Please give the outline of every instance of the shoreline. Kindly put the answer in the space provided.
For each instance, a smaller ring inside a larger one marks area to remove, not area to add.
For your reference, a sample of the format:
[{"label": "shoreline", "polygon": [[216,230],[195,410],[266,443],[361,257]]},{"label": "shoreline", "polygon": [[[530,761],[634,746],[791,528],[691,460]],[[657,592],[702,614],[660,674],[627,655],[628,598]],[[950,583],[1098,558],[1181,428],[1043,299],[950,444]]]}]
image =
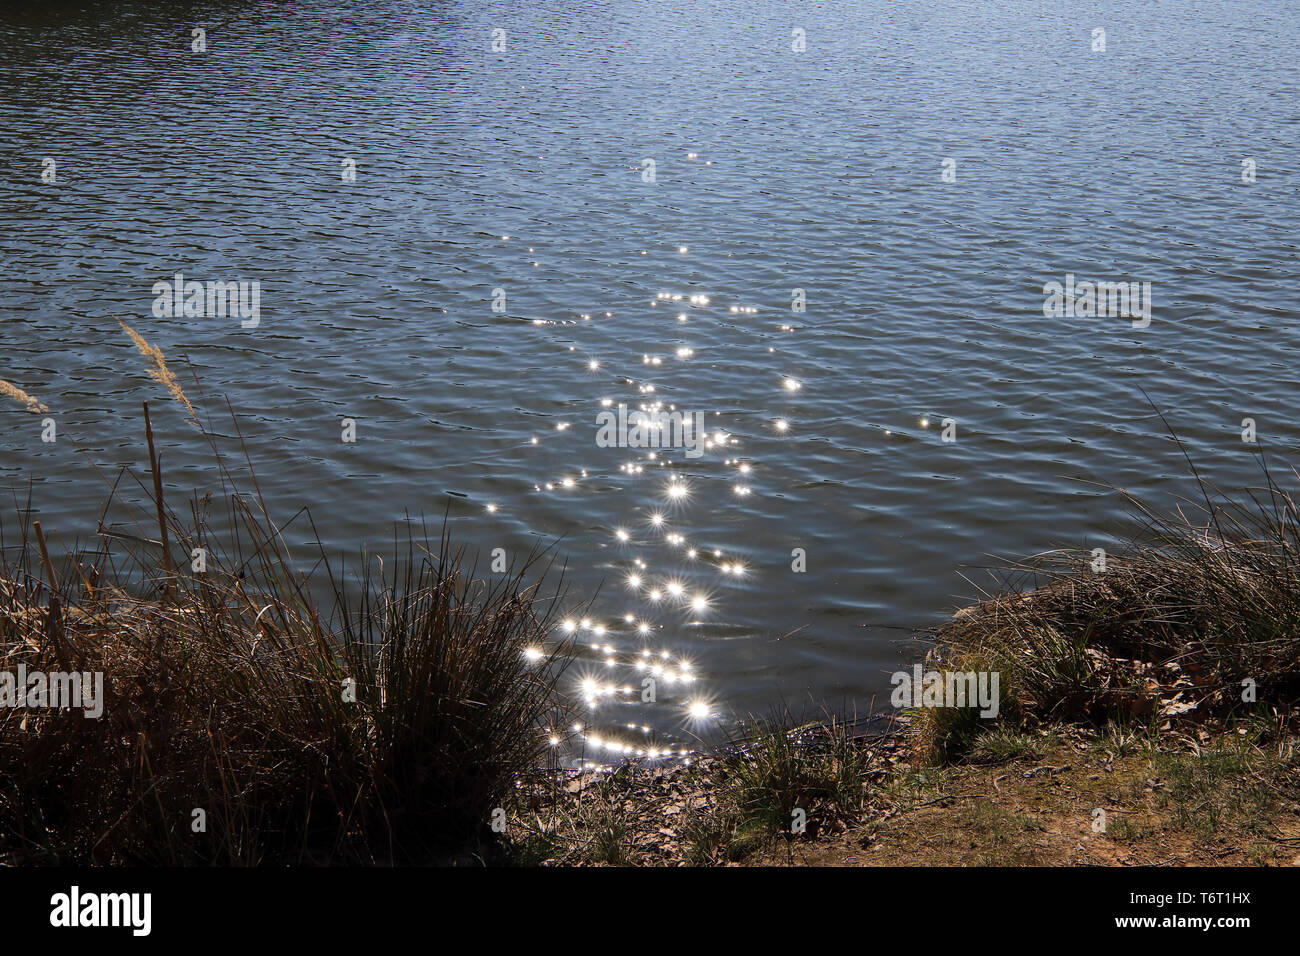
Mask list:
[{"label": "shoreline", "polygon": [[[1106,708],[1075,708],[1062,718],[1016,703],[1014,678],[1002,719],[984,720],[972,734],[968,723],[980,706],[907,708],[854,719],[797,720],[789,712],[751,725],[745,737],[670,765],[633,757],[603,770],[560,770],[520,765],[488,818],[465,822],[459,846],[429,844],[417,857],[398,860],[372,848],[362,851],[370,865],[641,866],[1300,865],[1300,750],[1295,707],[1270,719],[1255,710],[1226,716],[1182,702],[1191,681],[1180,669],[1168,686],[1148,676],[1145,695],[1116,710],[1109,682],[1096,689]],[[69,632],[86,628],[103,638],[104,613],[65,604],[15,606],[31,587],[6,578],[0,591],[0,637],[27,626],[46,631],[58,659],[68,652]],[[1002,601],[1025,605],[1052,599],[1053,585],[959,610],[939,636],[1003,612]],[[54,710],[26,730],[31,708],[0,713],[0,747],[70,723]],[[937,643],[911,673],[944,674],[935,667],[972,664],[952,643]],[[167,611],[164,603],[131,599],[121,605],[139,628]],[[64,859],[23,852],[0,838],[0,865],[40,864]],[[1092,671],[1110,682],[1121,669],[1099,647],[1088,647]],[[330,865],[334,852],[315,844],[297,862]],[[20,648],[6,639],[5,664],[38,651],[35,640]],[[1202,700],[1216,696],[1201,680]]]},{"label": "shoreline", "polygon": [[738,762],[762,763],[768,758],[731,747],[703,756],[691,766],[649,768],[630,762],[605,774],[566,774],[525,785],[502,843],[443,863],[540,866],[1253,866],[1300,865],[1300,794],[1294,760],[1278,757],[1264,740],[1247,741],[1236,730],[1205,738],[1189,727],[1159,731],[1055,725],[1030,734],[1004,736],[975,762],[937,766],[925,760],[926,743],[913,718],[878,715],[894,729],[857,738],[864,758],[862,800],[845,800],[823,792],[807,795],[802,833],[772,813],[799,783],[779,767],[766,767],[755,790],[741,790],[734,779]]}]

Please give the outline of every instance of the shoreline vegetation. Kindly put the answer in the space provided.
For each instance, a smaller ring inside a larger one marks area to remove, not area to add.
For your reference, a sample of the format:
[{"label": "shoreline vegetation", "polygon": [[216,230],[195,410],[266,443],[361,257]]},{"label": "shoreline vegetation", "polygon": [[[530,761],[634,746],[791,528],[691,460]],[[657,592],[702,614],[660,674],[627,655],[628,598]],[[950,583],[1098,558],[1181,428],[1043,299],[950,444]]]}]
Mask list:
[{"label": "shoreline vegetation", "polygon": [[[552,640],[564,590],[552,585],[545,551],[506,574],[486,577],[441,533],[408,524],[386,561],[364,559],[357,571],[332,562],[319,542],[308,564],[289,552],[245,455],[226,455],[156,348],[123,324],[161,384],[213,448],[223,498],[195,493],[177,510],[167,496],[147,403],[143,424],[150,471],[133,503],[115,481],[92,547],[55,555],[29,501],[0,527],[0,673],[105,674],[94,720],[74,707],[0,706],[0,865],[641,865],[1300,864],[1300,513],[1265,466],[1265,487],[1234,503],[1194,475],[1201,498],[1168,517],[1125,495],[1139,529],[1119,555],[1056,552],[1013,567],[999,588],[927,636],[926,670],[998,675],[996,717],[972,707],[900,708],[884,715],[804,717],[783,709],[746,724],[732,742],[674,765],[632,760],[601,773],[559,770],[553,754],[573,720],[557,685],[573,650]],[[16,386],[0,381],[0,394],[43,416],[49,409]],[[111,509],[131,513],[131,525],[104,521]]]}]

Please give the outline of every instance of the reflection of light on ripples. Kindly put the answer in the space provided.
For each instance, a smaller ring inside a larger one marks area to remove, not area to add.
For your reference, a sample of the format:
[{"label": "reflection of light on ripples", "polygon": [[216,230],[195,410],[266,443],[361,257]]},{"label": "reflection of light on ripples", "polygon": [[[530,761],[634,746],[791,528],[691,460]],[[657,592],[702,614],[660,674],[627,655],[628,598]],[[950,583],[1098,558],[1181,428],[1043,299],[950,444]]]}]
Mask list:
[{"label": "reflection of light on ripples", "polygon": [[[622,586],[611,600],[624,603],[605,617],[564,618],[557,626],[557,639],[570,641],[578,661],[567,690],[588,716],[567,731],[547,730],[550,745],[564,750],[573,766],[598,770],[622,759],[688,759],[692,749],[672,739],[674,729],[701,734],[717,724],[719,701],[696,690],[701,679],[686,656],[671,648],[671,635],[725,621],[726,588],[742,585],[753,574],[745,562],[711,543],[707,549],[694,544],[689,510],[707,500],[714,509],[753,494],[754,463],[736,455],[742,442],[731,429],[714,425],[702,438],[703,451],[730,457],[685,459],[683,448],[620,449],[616,472],[624,483],[614,491],[629,492],[647,467],[669,470],[648,502],[644,490],[610,523],[604,545],[620,556],[614,566]],[[658,400],[656,384],[627,375],[618,356],[595,358],[575,342],[566,346],[575,359],[575,388],[592,375],[600,379],[602,391],[619,382],[632,395],[594,395],[591,400],[602,409],[624,403],[650,415],[693,407],[680,382],[664,383],[677,400]],[[587,467],[536,478],[534,492],[554,497],[572,491],[594,475],[593,489],[608,492],[609,471],[587,460]],[[708,294],[659,291],[650,302],[692,308],[663,316],[674,325],[709,315],[712,299]],[[670,374],[661,353],[667,351],[683,362],[696,356],[690,344],[661,344],[625,358],[659,374]],[[774,372],[785,393],[794,395],[804,383],[783,371]],[[579,313],[576,320],[533,320],[537,325],[570,326],[591,322],[591,313]],[[673,437],[659,421],[646,428],[652,442]],[[531,646],[524,654],[530,663],[546,660],[545,649]],[[554,423],[555,438],[569,440],[570,420]],[[736,304],[725,307],[732,314],[758,314],[757,306]],[[791,428],[785,417],[771,420],[772,431],[783,435]],[[541,444],[537,435],[528,444]]]}]

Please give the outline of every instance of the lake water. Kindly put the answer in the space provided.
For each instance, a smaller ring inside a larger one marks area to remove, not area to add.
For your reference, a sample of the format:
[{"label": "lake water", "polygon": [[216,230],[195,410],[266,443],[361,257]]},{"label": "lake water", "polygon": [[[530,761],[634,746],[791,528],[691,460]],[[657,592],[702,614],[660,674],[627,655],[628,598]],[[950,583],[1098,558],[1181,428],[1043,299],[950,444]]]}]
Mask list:
[{"label": "lake water", "polygon": [[[139,402],[152,400],[172,486],[216,491],[205,451],[115,322],[119,316],[164,350],[200,406],[219,417],[224,394],[237,410],[264,488],[286,516],[306,503],[331,549],[382,548],[404,514],[450,515],[459,542],[515,555],[558,538],[574,598],[593,598],[577,679],[634,689],[600,696],[587,726],[621,747],[667,746],[776,704],[880,707],[891,672],[916,651],[908,636],[970,601],[993,559],[1061,547],[1112,547],[1123,526],[1118,502],[1092,481],[1124,486],[1167,508],[1188,489],[1185,466],[1142,391],[1162,408],[1208,476],[1232,488],[1258,479],[1258,449],[1240,435],[1248,417],[1279,468],[1297,459],[1298,117],[1300,14],[1293,3],[861,2],[304,3],[42,3],[0,14],[0,373],[53,407],[62,438],[43,444],[40,418],[0,404],[0,492],[24,494],[30,480],[45,523],[68,538],[91,531],[106,488],[87,463],[143,465]],[[655,403],[694,414],[728,437],[698,457],[597,444],[598,412]],[[180,273],[192,280],[259,282],[259,319],[155,316],[153,284]],[[1044,284],[1081,279],[1152,283],[1152,319],[1044,314]],[[644,651],[664,669],[656,703],[639,703]],[[355,420],[356,442],[342,441],[342,419]]]}]

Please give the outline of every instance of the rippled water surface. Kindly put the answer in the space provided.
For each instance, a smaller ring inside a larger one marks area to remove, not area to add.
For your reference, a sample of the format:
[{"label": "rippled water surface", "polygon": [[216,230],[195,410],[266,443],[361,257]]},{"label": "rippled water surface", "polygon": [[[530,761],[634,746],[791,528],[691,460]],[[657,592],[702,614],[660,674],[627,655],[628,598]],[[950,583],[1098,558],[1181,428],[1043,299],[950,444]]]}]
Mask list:
[{"label": "rippled water surface", "polygon": [[[652,706],[621,690],[600,697],[591,722],[612,739],[680,738],[691,702],[718,724],[784,700],[868,707],[909,651],[899,643],[971,598],[992,559],[1066,546],[1109,547],[1123,527],[1118,503],[1094,482],[1126,486],[1163,506],[1188,489],[1182,460],[1142,393],[1158,403],[1209,477],[1235,488],[1259,478],[1259,446],[1242,443],[1242,418],[1253,418],[1276,467],[1296,459],[1296,328],[1300,14],[1292,3],[861,2],[301,3],[40,4],[0,14],[0,373],[53,407],[64,440],[42,444],[40,421],[12,402],[0,407],[0,490],[24,494],[30,480],[44,520],[69,538],[92,531],[106,487],[89,465],[142,464],[139,402],[152,400],[172,484],[217,491],[204,450],[116,323],[119,316],[164,350],[198,404],[217,415],[230,397],[266,490],[287,514],[307,503],[330,548],[382,547],[404,514],[451,515],[455,537],[475,548],[518,554],[558,538],[574,597],[591,598],[579,680],[639,690],[643,650],[670,679]],[[601,401],[700,411],[724,439],[697,458],[596,445]],[[259,281],[261,320],[155,317],[152,285],[179,272],[192,279]],[[1153,319],[1044,316],[1043,284],[1067,276],[1152,283]],[[207,52],[191,51],[192,28],[207,29]],[[356,421],[356,443],[341,441],[342,419]],[[41,181],[44,159],[56,160],[56,183]],[[1106,29],[1107,50],[1093,52],[1093,28]]]}]

